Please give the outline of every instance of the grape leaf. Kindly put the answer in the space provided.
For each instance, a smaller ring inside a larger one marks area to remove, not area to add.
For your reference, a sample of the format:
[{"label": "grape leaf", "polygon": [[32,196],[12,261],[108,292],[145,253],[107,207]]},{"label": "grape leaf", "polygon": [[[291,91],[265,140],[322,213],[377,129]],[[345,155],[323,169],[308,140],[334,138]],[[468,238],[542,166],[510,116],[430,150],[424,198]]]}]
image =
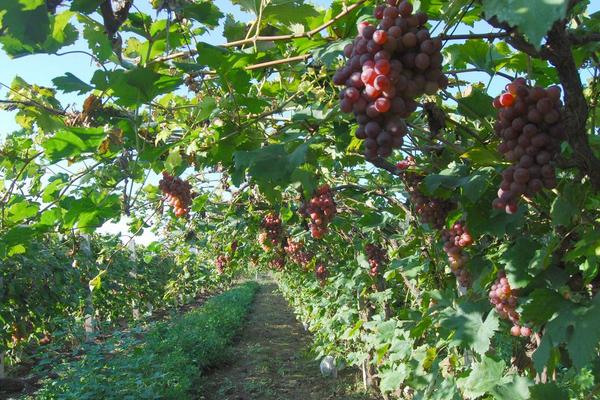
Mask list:
[{"label": "grape leaf", "polygon": [[568,398],[568,393],[564,389],[559,387],[555,382],[549,382],[551,383],[539,384],[535,385],[530,388],[531,400],[563,400]]},{"label": "grape leaf", "polygon": [[550,359],[552,349],[556,347],[562,343],[566,343],[566,347],[575,368],[583,368],[595,355],[595,351],[600,341],[600,318],[597,317],[600,312],[600,296],[597,294],[589,306],[583,306],[572,303],[562,309],[552,320],[547,323],[544,334],[540,345],[533,355],[534,365],[537,371],[541,371]]},{"label": "grape leaf", "polygon": [[489,392],[497,386],[502,379],[505,366],[504,361],[496,361],[489,357],[484,356],[479,364],[475,364],[470,374],[465,378],[458,378],[457,385],[462,391],[466,398],[476,398]]},{"label": "grape leaf", "polygon": [[79,95],[81,95],[92,90],[94,88],[81,80],[71,73],[67,72],[64,76],[54,78],[52,81],[58,89],[66,93],[74,92],[78,92]]},{"label": "grape leaf", "polygon": [[524,35],[530,43],[539,49],[543,39],[554,23],[556,21],[565,17],[568,4],[568,0],[507,0],[503,1],[493,0],[483,0],[483,9],[487,19],[495,16],[501,21],[507,22],[510,26],[516,26]]},{"label": "grape leaf", "polygon": [[380,385],[380,390],[385,393],[386,392],[393,391],[397,389],[404,381],[408,377],[409,373],[405,364],[400,364],[394,368],[387,370],[382,371],[378,374],[381,380]]},{"label": "grape leaf", "polygon": [[531,272],[529,268],[537,250],[540,248],[540,244],[529,238],[521,238],[501,256],[501,262],[504,264],[508,279],[512,288],[521,288],[526,286],[529,284],[532,277]]}]

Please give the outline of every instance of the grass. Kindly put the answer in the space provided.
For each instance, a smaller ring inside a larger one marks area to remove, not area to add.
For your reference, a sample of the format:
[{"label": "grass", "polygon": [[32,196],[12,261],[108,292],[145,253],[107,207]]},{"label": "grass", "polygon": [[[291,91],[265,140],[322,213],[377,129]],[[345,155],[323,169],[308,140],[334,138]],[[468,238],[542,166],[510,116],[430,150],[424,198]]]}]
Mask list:
[{"label": "grass", "polygon": [[153,323],[143,335],[116,336],[114,340],[101,344],[88,346],[76,360],[57,365],[52,372],[58,374],[58,379],[46,380],[33,399],[157,399],[189,399],[191,390],[203,369],[221,362],[232,339],[239,331],[259,285],[251,282],[211,298],[201,307],[166,322]]}]

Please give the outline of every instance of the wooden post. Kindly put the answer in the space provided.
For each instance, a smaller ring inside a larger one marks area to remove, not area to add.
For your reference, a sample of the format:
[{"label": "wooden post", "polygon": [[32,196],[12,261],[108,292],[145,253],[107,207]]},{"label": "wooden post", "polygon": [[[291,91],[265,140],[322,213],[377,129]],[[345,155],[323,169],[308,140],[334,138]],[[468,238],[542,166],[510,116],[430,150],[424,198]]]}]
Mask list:
[{"label": "wooden post", "polygon": [[[137,255],[135,245],[135,241],[133,236],[128,243],[127,246],[130,252],[130,260],[133,261],[133,268],[131,272],[131,276],[135,279],[137,279]],[[132,300],[132,315],[134,320],[138,320],[140,317],[140,312],[138,304],[134,297]]]},{"label": "wooden post", "polygon": [[4,356],[4,351],[0,351],[0,379],[6,378],[5,377],[5,371],[4,360],[5,354]]},{"label": "wooden post", "polygon": [[93,337],[94,329],[94,313],[93,298],[92,291],[90,290],[87,297],[86,302],[86,312],[84,320],[84,324],[85,342],[91,342]]}]

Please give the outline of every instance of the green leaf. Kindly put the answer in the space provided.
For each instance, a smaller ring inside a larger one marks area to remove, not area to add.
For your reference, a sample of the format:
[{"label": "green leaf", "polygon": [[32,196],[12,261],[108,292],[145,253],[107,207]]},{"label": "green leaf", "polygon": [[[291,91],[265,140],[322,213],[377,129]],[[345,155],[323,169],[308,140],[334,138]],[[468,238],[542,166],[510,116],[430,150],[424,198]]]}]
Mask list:
[{"label": "green leaf", "polygon": [[213,3],[209,1],[198,1],[196,2],[185,3],[184,7],[181,9],[181,13],[186,17],[194,20],[209,27],[217,27],[219,19],[223,17],[223,15]]},{"label": "green leaf", "polygon": [[538,325],[542,325],[552,318],[555,314],[563,308],[571,304],[558,293],[552,290],[544,288],[533,290],[533,292],[527,297],[527,303],[523,306],[522,319],[525,321],[531,322]]},{"label": "green leaf", "polygon": [[512,288],[521,288],[527,286],[530,282],[532,278],[532,273],[536,271],[530,271],[530,265],[537,251],[542,246],[531,238],[521,238],[503,254],[500,260],[504,264],[508,279]]},{"label": "green leaf", "polygon": [[541,46],[542,40],[555,22],[565,17],[568,4],[568,0],[508,0],[504,1],[492,0],[483,0],[483,9],[487,19],[495,16],[501,21],[507,22],[509,25],[518,27],[530,43],[539,49]]},{"label": "green leaf", "polygon": [[71,10],[87,14],[93,13],[104,0],[73,0],[73,2],[71,5]]},{"label": "green leaf", "polygon": [[88,285],[89,287],[90,292],[93,292],[97,290],[100,290],[102,286],[102,277],[107,274],[107,270],[102,270],[101,272],[97,274],[94,278],[90,280]]},{"label": "green leaf", "polygon": [[380,389],[383,393],[397,390],[400,386],[408,376],[409,372],[405,364],[401,364],[391,369],[382,371],[378,374],[381,380],[380,385]]},{"label": "green leaf", "polygon": [[46,154],[51,161],[57,162],[63,159],[77,156],[82,154],[96,151],[98,147],[105,137],[104,129],[100,128],[76,128],[75,127],[60,131],[41,144],[44,149]]},{"label": "green leaf", "polygon": [[470,86],[466,91],[467,95],[457,99],[458,105],[458,111],[460,114],[469,118],[478,119],[487,118],[496,116],[496,111],[492,104],[493,98],[486,93],[481,87],[475,86]]},{"label": "green leaf", "polygon": [[498,328],[499,322],[496,313],[489,312],[484,323],[483,318],[483,314],[478,307],[470,303],[463,303],[454,308],[447,308],[440,314],[444,328],[454,332],[453,343],[470,347],[476,352],[483,355],[489,348],[491,339]]},{"label": "green leaf", "polygon": [[98,59],[101,62],[107,61],[113,53],[112,44],[106,34],[102,25],[93,20],[83,19],[80,18],[80,22],[84,23],[83,35],[91,51]]},{"label": "green leaf", "polygon": [[87,84],[68,71],[64,76],[52,79],[52,81],[58,89],[65,93],[76,92],[80,95],[84,94],[92,90],[94,88]]},{"label": "green leaf", "polygon": [[596,295],[590,305],[580,305],[573,303],[564,306],[554,318],[547,323],[541,343],[533,355],[534,365],[537,371],[541,371],[550,359],[552,350],[562,343],[566,343],[566,348],[575,368],[581,368],[587,365],[595,356],[597,347],[600,342],[600,320],[598,316],[600,312],[600,295]]},{"label": "green leaf", "polygon": [[224,24],[224,30],[223,35],[227,40],[229,42],[245,38],[246,33],[246,29],[247,25],[241,22],[237,22],[232,14],[227,14]]},{"label": "green leaf", "polygon": [[554,382],[548,383],[535,385],[530,388],[531,400],[563,400],[568,398],[568,394],[566,390],[560,387]]},{"label": "green leaf", "polygon": [[496,361],[484,355],[481,362],[477,364],[475,364],[470,374],[465,378],[458,379],[457,385],[462,391],[466,398],[476,398],[492,391],[502,379],[505,366],[504,361]]},{"label": "green leaf", "polygon": [[530,386],[532,385],[532,381],[525,377],[515,375],[511,375],[504,378],[496,387],[490,390],[495,400],[530,400]]},{"label": "green leaf", "polygon": [[36,215],[39,209],[39,204],[29,202],[24,200],[14,204],[8,208],[8,212],[10,216],[10,221],[14,223],[18,223],[28,218],[32,217]]},{"label": "green leaf", "polygon": [[4,28],[6,34],[29,45],[42,44],[46,39],[50,32],[50,21],[48,12],[46,6],[45,0],[2,0],[0,3],[0,9],[5,13],[0,13],[2,28]]},{"label": "green leaf", "polygon": [[555,226],[563,225],[564,226],[570,226],[577,209],[575,205],[571,203],[567,197],[563,196],[558,196],[552,204],[550,213],[551,211],[552,224]]}]

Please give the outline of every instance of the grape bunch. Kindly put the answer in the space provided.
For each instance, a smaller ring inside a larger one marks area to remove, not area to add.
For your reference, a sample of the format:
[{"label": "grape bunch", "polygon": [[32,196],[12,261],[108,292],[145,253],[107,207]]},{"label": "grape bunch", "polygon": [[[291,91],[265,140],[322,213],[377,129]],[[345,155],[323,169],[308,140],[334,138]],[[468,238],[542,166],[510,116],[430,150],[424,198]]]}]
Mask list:
[{"label": "grape bunch", "polygon": [[229,262],[229,257],[225,255],[221,254],[217,257],[215,263],[218,275],[222,275],[224,273],[224,269],[225,267]]},{"label": "grape bunch", "polygon": [[382,248],[375,244],[366,244],[365,250],[367,254],[368,262],[370,266],[369,274],[374,277],[378,275],[383,264],[387,263],[388,259],[386,251]]},{"label": "grape bunch", "polygon": [[444,244],[443,248],[447,255],[452,272],[454,273],[460,285],[461,286],[466,287],[470,286],[470,276],[465,267],[466,262],[468,259],[467,255],[463,253],[463,249],[473,244],[473,239],[463,222],[456,222],[451,229],[444,229],[441,234]]},{"label": "grape bunch", "polygon": [[446,200],[431,198],[422,194],[419,187],[423,179],[422,175],[412,172],[404,173],[403,175],[404,182],[406,189],[409,194],[410,200],[420,218],[421,222],[429,224],[435,228],[440,229],[444,226],[447,214],[453,209],[454,205],[450,202]]},{"label": "grape bunch", "polygon": [[324,263],[320,262],[318,262],[315,267],[315,274],[317,278],[320,282],[322,287],[325,283],[325,279],[326,280],[329,274],[327,269]]},{"label": "grape bunch", "polygon": [[302,215],[311,219],[309,226],[312,237],[316,239],[320,239],[327,233],[328,225],[333,219],[337,212],[336,204],[329,186],[325,184],[317,189],[314,195],[308,203],[303,203],[299,210]]},{"label": "grape bunch", "polygon": [[270,267],[278,271],[283,271],[284,268],[286,264],[285,254],[277,253],[270,261]]},{"label": "grape bunch", "polygon": [[424,13],[413,14],[413,5],[407,1],[388,0],[388,4],[376,6],[375,16],[380,22],[376,27],[365,21],[358,24],[358,34],[353,42],[344,48],[344,54],[348,59],[345,65],[333,75],[333,84],[346,86],[340,93],[340,107],[343,112],[354,114],[359,125],[355,134],[357,138],[364,139],[365,156],[368,160],[378,156],[385,157],[391,155],[393,149],[400,148],[407,130],[403,118],[407,118],[417,107],[416,98],[424,94],[434,94],[441,88],[447,87],[448,81],[442,70],[442,41],[438,38],[431,38],[429,31],[425,26],[428,18]]},{"label": "grape bunch", "polygon": [[166,195],[166,199],[170,205],[174,207],[174,212],[177,217],[181,217],[188,213],[192,201],[191,186],[188,181],[184,181],[180,178],[171,176],[167,171],[162,172],[163,177],[159,182],[159,189]]},{"label": "grape bunch", "polygon": [[566,138],[561,119],[561,89],[557,86],[546,88],[528,86],[524,78],[518,78],[506,86],[506,92],[494,99],[493,106],[498,109],[498,120],[495,126],[495,133],[503,139],[498,149],[513,165],[502,172],[502,181],[497,198],[493,202],[493,207],[514,214],[518,209],[517,201],[521,195],[531,197],[544,188],[553,189],[557,183],[553,161],[560,150],[560,143]]},{"label": "grape bunch", "polygon": [[288,238],[286,246],[283,248],[293,262],[305,268],[307,264],[309,264],[312,259],[312,255],[304,249],[304,243]]},{"label": "grape bunch", "polygon": [[513,324],[513,326],[510,331],[513,336],[521,336],[526,337],[532,334],[531,328],[520,325],[520,315],[515,309],[517,305],[517,294],[515,290],[511,289],[509,282],[504,271],[499,271],[495,282],[492,286],[489,295],[490,302],[494,305],[501,318],[510,320]]},{"label": "grape bunch", "polygon": [[415,157],[409,156],[403,160],[400,161],[396,164],[396,168],[402,171],[407,170],[408,168],[416,166],[416,162],[414,158]]},{"label": "grape bunch", "polygon": [[283,230],[281,220],[278,215],[272,213],[268,213],[263,219],[261,223],[261,231],[258,238],[260,244],[264,251],[269,251],[274,248],[281,243],[282,236]]}]

